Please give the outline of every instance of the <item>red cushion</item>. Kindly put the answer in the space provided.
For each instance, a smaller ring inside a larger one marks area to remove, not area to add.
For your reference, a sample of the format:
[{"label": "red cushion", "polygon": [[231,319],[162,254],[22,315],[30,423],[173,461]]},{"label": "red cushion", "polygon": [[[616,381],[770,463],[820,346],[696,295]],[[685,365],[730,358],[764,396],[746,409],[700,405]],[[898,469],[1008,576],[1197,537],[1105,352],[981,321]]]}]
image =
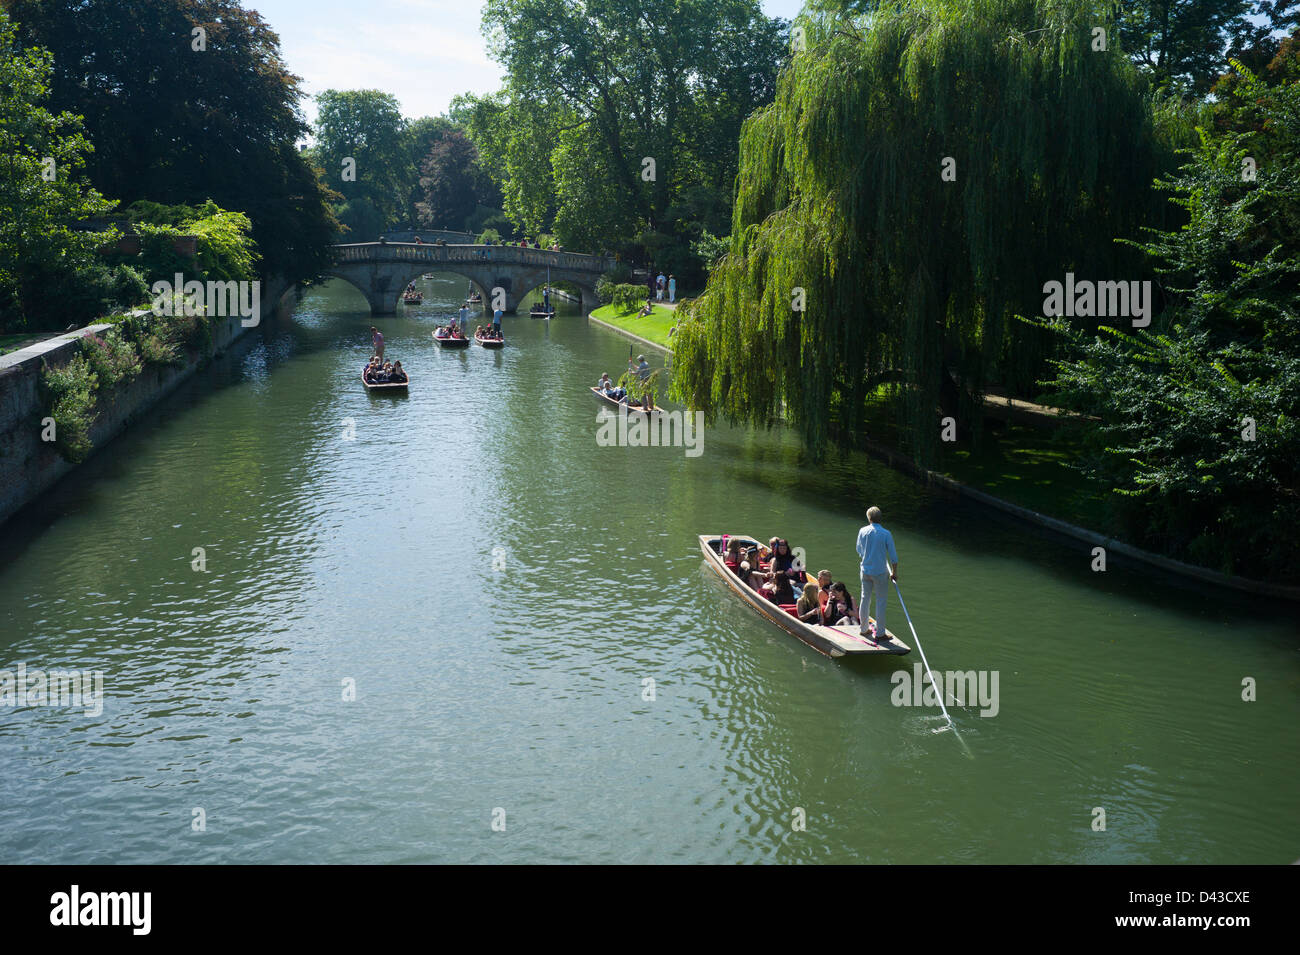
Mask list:
[{"label": "red cushion", "polygon": [[780,604],[779,607],[783,610],[794,616],[797,616],[797,604]]}]

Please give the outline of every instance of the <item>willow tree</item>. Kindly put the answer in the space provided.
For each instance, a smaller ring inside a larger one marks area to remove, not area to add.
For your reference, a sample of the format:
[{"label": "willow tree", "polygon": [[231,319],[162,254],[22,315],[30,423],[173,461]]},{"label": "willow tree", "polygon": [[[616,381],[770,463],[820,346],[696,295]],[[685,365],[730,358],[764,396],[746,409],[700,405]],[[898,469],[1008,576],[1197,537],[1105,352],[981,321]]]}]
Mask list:
[{"label": "willow tree", "polygon": [[1061,4],[1050,0],[900,0],[862,16],[823,14],[801,21],[806,43],[781,76],[775,102],[751,116],[743,129],[730,250],[715,267],[706,290],[676,333],[674,396],[713,416],[765,424],[783,413],[816,452],[861,430],[868,400],[882,390],[902,416],[904,440],[918,460],[933,459],[940,435],[939,405],[978,435],[977,400],[990,379],[1014,390],[1032,389],[1053,346],[1048,334],[1015,321],[1015,314],[1042,314],[1044,283],[1069,271],[1094,279],[1139,279],[1137,257],[1114,238],[1134,235],[1155,204],[1150,186],[1163,157],[1154,137],[1146,86],[1127,58],[1093,30],[1108,25],[1104,4]]}]

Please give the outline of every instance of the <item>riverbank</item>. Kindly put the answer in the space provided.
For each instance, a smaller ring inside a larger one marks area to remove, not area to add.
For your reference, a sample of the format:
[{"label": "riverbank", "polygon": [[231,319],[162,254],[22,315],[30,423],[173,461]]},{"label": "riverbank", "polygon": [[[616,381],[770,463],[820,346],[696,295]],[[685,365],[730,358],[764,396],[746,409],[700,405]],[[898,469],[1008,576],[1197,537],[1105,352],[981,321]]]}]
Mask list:
[{"label": "riverbank", "polygon": [[629,338],[665,352],[671,353],[669,332],[676,323],[675,312],[670,306],[655,304],[649,316],[639,316],[636,311],[621,313],[612,303],[596,309],[587,317],[594,322]]},{"label": "riverbank", "polygon": [[[1071,429],[1080,419],[1024,402],[1014,402],[1002,396],[989,396],[986,402],[988,417],[1003,417],[1011,442],[989,439],[978,452],[954,445],[943,452],[942,471],[924,469],[883,441],[859,438],[861,449],[928,486],[937,487],[1001,511],[1033,525],[1177,575],[1248,593],[1300,602],[1300,587],[1233,576],[1137,548],[1111,535],[1085,526],[1104,506],[1083,476],[1068,464],[1074,444]],[[639,321],[615,316],[613,305],[600,307],[588,316],[591,322],[671,356],[667,332],[675,320],[670,309],[656,305],[654,314]],[[1043,416],[1050,414],[1059,426],[1046,433],[1041,427]],[[891,434],[888,424],[878,433]]]},{"label": "riverbank", "polygon": [[[0,357],[0,525],[77,467],[60,454],[46,427],[49,411],[40,383],[44,368],[62,366],[81,353],[81,339],[88,334],[101,336],[114,325],[103,323],[57,335]],[[141,415],[148,411],[249,330],[239,316],[211,318],[212,352],[187,354],[177,366],[146,365],[131,381],[97,396],[94,420],[89,429],[92,453],[109,443]],[[272,315],[294,288],[283,283],[272,283],[261,305],[259,320]]]}]

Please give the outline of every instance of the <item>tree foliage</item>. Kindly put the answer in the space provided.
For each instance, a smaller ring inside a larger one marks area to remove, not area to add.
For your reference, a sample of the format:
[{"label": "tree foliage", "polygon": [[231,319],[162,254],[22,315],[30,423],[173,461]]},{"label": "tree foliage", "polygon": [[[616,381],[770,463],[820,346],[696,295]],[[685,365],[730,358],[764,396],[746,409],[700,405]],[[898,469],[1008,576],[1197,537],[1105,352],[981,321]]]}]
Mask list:
[{"label": "tree foliage", "polygon": [[1083,276],[1136,279],[1135,254],[1116,246],[1111,237],[1135,234],[1153,204],[1148,186],[1161,162],[1143,82],[1123,56],[1091,50],[1091,29],[1098,11],[1041,0],[903,0],[862,19],[828,15],[804,20],[808,45],[781,78],[775,102],[745,124],[730,250],[714,267],[707,288],[675,335],[675,395],[709,414],[765,424],[783,413],[816,453],[832,439],[861,431],[866,401],[884,386],[903,417],[909,449],[920,461],[933,460],[938,444],[940,402],[966,435],[980,433],[979,397],[985,381],[996,380],[1015,391],[1031,390],[1054,346],[1051,335],[1013,321],[1013,315],[1040,313],[1043,282],[1073,271]]},{"label": "tree foliage", "polygon": [[[25,45],[45,47],[53,53],[52,107],[81,116],[96,150],[87,163],[90,180],[100,192],[128,203],[144,198],[164,203],[196,203],[211,198],[223,208],[241,211],[251,219],[267,272],[293,280],[314,276],[328,264],[337,227],[328,207],[329,192],[296,148],[308,130],[299,110],[300,80],[288,71],[280,57],[278,37],[258,14],[233,0],[12,0],[11,11]],[[204,30],[201,50],[194,30]]]},{"label": "tree foliage", "polygon": [[61,297],[65,306],[58,311],[63,327],[70,318],[78,322],[90,319],[115,300],[112,274],[97,261],[94,250],[111,235],[73,229],[78,221],[108,212],[114,206],[88,184],[84,171],[86,157],[93,151],[78,118],[66,112],[54,113],[48,106],[51,57],[44,49],[19,47],[14,26],[0,9],[0,327],[38,326],[52,315],[50,305]]},{"label": "tree foliage", "polygon": [[[315,138],[313,157],[324,172],[327,182],[343,196],[344,203],[336,209],[340,220],[349,231],[348,241],[374,241],[374,233],[395,225],[404,217],[409,186],[414,177],[408,123],[402,115],[396,96],[379,90],[330,90],[317,95],[318,114],[313,130]],[[383,224],[378,231],[372,228],[376,219]]]},{"label": "tree foliage", "polygon": [[[1095,338],[1069,332],[1078,356],[1060,363],[1054,385],[1068,404],[1102,417],[1097,452],[1082,467],[1117,497],[1127,530],[1145,545],[1228,572],[1295,581],[1300,575],[1300,353],[1300,82],[1268,86],[1238,63],[1227,109],[1259,131],[1202,130],[1200,142],[1178,174],[1161,182],[1173,202],[1188,212],[1188,223],[1178,230],[1157,232],[1143,246],[1179,298],[1154,328],[1127,332],[1107,327]],[[1248,157],[1258,165],[1253,177],[1243,172]]]},{"label": "tree foliage", "polygon": [[576,6],[544,0],[488,0],[482,25],[494,56],[507,70],[507,86],[493,97],[462,98],[456,106],[504,194],[506,212],[529,232],[546,231],[552,222],[562,244],[572,248],[659,249],[661,265],[700,268],[688,245],[705,228],[725,232],[736,167],[735,143],[745,116],[770,99],[785,47],[785,23],[765,17],[754,0],[596,0]]}]

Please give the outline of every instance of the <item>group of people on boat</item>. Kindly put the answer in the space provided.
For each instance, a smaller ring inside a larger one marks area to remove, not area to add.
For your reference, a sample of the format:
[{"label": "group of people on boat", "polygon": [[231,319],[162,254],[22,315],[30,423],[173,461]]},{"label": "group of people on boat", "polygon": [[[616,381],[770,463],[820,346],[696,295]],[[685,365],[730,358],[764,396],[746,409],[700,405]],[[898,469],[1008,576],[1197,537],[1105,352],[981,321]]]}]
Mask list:
[{"label": "group of people on boat", "polygon": [[407,384],[408,378],[401,365],[400,361],[392,362],[385,362],[376,354],[371,359],[363,371],[363,380],[369,384]]},{"label": "group of people on boat", "polygon": [[457,320],[452,320],[445,325],[439,326],[438,335],[439,338],[458,340],[466,337],[464,332]]},{"label": "group of people on boat", "polygon": [[627,389],[613,382],[608,373],[603,373],[596,385],[597,391],[603,395],[620,403],[626,403],[629,408],[641,408],[647,411],[652,411],[655,407],[654,398],[652,392],[647,392],[642,400],[630,397]]},{"label": "group of people on boat", "polygon": [[480,325],[475,327],[475,338],[482,340],[503,340],[503,335],[499,324],[494,324],[487,327]]},{"label": "group of people on boat", "polygon": [[819,571],[816,584],[808,580],[805,568],[795,557],[787,540],[773,536],[766,547],[756,545],[744,546],[739,538],[732,537],[723,542],[723,564],[744,582],[773,603],[793,611],[793,615],[804,622],[824,626],[862,626],[860,615],[846,586],[833,580],[829,570]]}]

